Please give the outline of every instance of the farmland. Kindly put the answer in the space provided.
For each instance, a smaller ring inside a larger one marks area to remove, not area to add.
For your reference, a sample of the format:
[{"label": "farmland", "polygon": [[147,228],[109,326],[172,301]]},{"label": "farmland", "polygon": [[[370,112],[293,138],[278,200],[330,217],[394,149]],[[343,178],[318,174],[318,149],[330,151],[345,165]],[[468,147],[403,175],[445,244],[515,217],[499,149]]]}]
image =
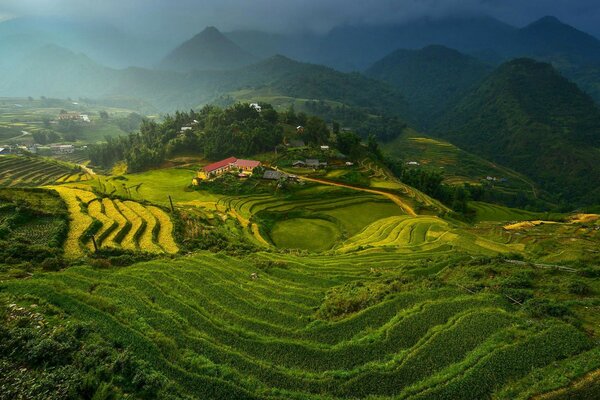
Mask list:
[{"label": "farmland", "polygon": [[79,166],[42,157],[22,156],[4,156],[0,158],[0,187],[28,187],[41,186],[56,183],[63,183],[85,181],[91,178],[86,172],[82,170]]},{"label": "farmland", "polygon": [[423,136],[412,130],[407,130],[404,134],[386,145],[384,149],[392,155],[408,161],[417,162],[423,166],[443,171],[446,183],[453,184],[461,184],[465,183],[478,184],[489,176],[496,179],[504,178],[502,182],[495,180],[494,184],[501,192],[512,193],[522,192],[535,195],[535,187],[526,177],[513,171],[466,152],[447,142]]},{"label": "farmland", "polygon": [[165,211],[155,206],[144,206],[137,202],[129,201],[113,200],[109,198],[101,198],[89,191],[61,186],[52,187],[58,192],[68,207],[70,219],[69,231],[65,245],[65,253],[67,257],[76,258],[95,250],[92,238],[94,236],[97,248],[112,248],[155,253],[175,253],[179,250],[173,238],[173,225],[169,216]]},{"label": "farmland", "polygon": [[[94,143],[104,140],[106,136],[126,135],[130,129],[124,123],[133,110],[116,107],[107,107],[80,102],[52,99],[0,98],[0,144],[25,144],[29,145],[34,143],[33,134],[53,132],[58,135],[59,140],[64,140],[65,135],[77,144]],[[84,114],[90,117],[90,123],[78,123],[71,126],[63,126],[55,120],[62,110]],[[98,116],[101,111],[108,113],[110,119],[102,119]]]},{"label": "farmland", "polygon": [[[102,336],[137,353],[155,372],[170,380],[169,392],[200,398],[364,398],[368,396],[398,396],[402,398],[486,398],[497,392],[510,393],[510,399],[530,390],[515,383],[515,379],[529,379],[551,364],[559,368],[579,368],[573,379],[600,365],[581,361],[593,346],[585,334],[561,318],[531,317],[530,309],[509,301],[497,287],[515,287],[506,271],[511,267],[499,261],[484,261],[479,266],[454,258],[433,258],[427,265],[420,261],[426,252],[418,256],[385,253],[331,257],[300,257],[270,253],[259,253],[240,258],[205,252],[172,261],[155,260],[123,269],[103,271],[81,265],[59,273],[38,275],[29,280],[4,282],[0,291],[26,309],[34,302],[63,309],[70,321],[90,321]],[[465,278],[482,267],[497,270],[495,278],[487,276],[480,284],[491,289],[462,289]],[[543,283],[552,273],[526,269],[527,286],[536,297],[544,295]],[[559,381],[545,381],[538,390],[560,389]],[[578,299],[578,304],[591,306],[594,300],[585,296]],[[556,278],[566,283],[573,277],[560,275]],[[589,313],[580,318],[594,318]]]},{"label": "farmland", "polygon": [[42,398],[47,394],[88,398],[243,399],[411,399],[470,398],[525,399],[544,393],[560,398],[561,393],[596,393],[600,356],[597,342],[600,334],[598,314],[600,217],[592,213],[565,214],[528,211],[480,201],[469,201],[474,219],[460,219],[449,207],[400,181],[381,163],[368,158],[319,170],[295,170],[301,177],[282,182],[251,177],[241,180],[234,175],[192,186],[201,157],[138,173],[125,173],[125,167],[97,171],[91,176],[73,162],[85,162],[79,155],[61,161],[38,157],[0,157],[3,185],[0,191],[0,316],[4,323],[0,331],[0,373],[6,388],[0,398]]}]

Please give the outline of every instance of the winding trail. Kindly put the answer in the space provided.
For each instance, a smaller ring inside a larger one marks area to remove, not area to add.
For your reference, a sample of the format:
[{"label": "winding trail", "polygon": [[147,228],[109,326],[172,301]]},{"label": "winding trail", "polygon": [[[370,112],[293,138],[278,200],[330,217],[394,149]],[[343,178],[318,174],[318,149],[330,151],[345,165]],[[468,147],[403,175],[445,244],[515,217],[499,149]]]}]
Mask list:
[{"label": "winding trail", "polygon": [[298,176],[299,179],[327,185],[347,188],[355,190],[360,191],[381,195],[389,199],[404,210],[408,215],[413,216],[417,216],[417,215],[413,208],[404,201],[398,196],[394,194],[383,191],[353,186],[347,184],[320,179],[306,177],[304,176]]}]

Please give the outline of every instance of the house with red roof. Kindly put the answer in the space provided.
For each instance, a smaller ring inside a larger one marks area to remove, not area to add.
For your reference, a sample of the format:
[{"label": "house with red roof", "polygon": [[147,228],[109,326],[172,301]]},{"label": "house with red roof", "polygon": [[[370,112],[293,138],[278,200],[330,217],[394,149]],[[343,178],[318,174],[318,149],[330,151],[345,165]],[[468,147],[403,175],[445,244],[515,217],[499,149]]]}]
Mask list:
[{"label": "house with red roof", "polygon": [[246,174],[252,174],[253,169],[261,165],[260,161],[240,159],[234,157],[230,157],[205,166],[198,172],[198,178],[203,179],[209,179],[223,174],[230,171],[234,171],[236,172],[240,171]]}]

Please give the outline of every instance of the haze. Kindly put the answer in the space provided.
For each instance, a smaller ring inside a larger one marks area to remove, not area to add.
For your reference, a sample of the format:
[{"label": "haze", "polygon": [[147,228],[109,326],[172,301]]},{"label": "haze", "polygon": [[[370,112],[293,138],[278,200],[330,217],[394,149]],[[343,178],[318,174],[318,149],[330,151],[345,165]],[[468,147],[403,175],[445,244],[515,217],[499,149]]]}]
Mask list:
[{"label": "haze", "polygon": [[288,0],[284,1],[262,0],[105,0],[101,1],[79,0],[2,0],[0,7],[0,20],[23,17],[50,17],[94,19],[113,24],[120,29],[142,35],[159,36],[176,42],[196,33],[207,25],[213,25],[224,31],[247,29],[271,32],[325,32],[338,25],[375,25],[399,23],[422,17],[489,15],[508,23],[519,26],[546,15],[553,15],[565,22],[600,37],[600,28],[597,23],[600,17],[600,3],[595,0],[531,0],[527,1],[513,0],[380,0],[368,2],[352,0]]}]

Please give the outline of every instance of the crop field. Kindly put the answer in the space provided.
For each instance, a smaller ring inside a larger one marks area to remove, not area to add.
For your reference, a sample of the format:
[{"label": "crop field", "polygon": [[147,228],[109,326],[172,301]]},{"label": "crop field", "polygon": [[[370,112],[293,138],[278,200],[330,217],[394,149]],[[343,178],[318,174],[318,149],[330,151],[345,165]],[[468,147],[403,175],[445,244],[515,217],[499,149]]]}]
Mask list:
[{"label": "crop field", "polygon": [[275,246],[285,248],[294,248],[315,251],[329,250],[336,242],[352,236],[371,223],[381,218],[397,215],[403,215],[403,210],[397,205],[380,195],[353,191],[349,189],[312,184],[289,195],[275,196],[268,194],[233,196],[225,196],[218,200],[217,206],[223,209],[234,209],[244,218],[257,222],[264,230]]},{"label": "crop field", "polygon": [[98,248],[121,248],[126,250],[141,251],[152,253],[175,253],[179,251],[178,247],[173,238],[173,224],[168,214],[160,208],[153,206],[148,206],[132,201],[113,200],[108,198],[100,198],[90,191],[63,186],[53,187],[61,196],[67,205],[70,217],[69,233],[65,245],[65,255],[72,258],[81,257],[85,252],[94,250],[91,238],[93,234]]},{"label": "crop field", "polygon": [[379,249],[392,249],[399,252],[443,252],[460,251],[491,255],[519,250],[521,246],[511,246],[469,233],[452,226],[447,222],[437,217],[427,216],[412,217],[408,216],[399,216],[381,219],[371,224],[359,233],[348,240],[339,247],[338,251],[344,252],[360,250]]},{"label": "crop field", "polygon": [[87,183],[103,194],[109,195],[113,195],[137,201],[149,201],[153,203],[168,206],[170,195],[175,203],[195,201],[215,201],[220,197],[203,191],[194,191],[189,188],[192,178],[196,175],[197,169],[193,168],[181,168],[170,168],[155,170],[139,173],[108,177],[100,176],[96,176],[94,180],[91,180]]},{"label": "crop field", "polygon": [[[34,275],[31,279],[0,282],[0,290],[26,309],[33,303],[51,305],[71,319],[89,323],[106,339],[139,355],[147,364],[170,380],[180,394],[203,399],[347,399],[389,397],[404,399],[484,399],[500,392],[512,400],[532,389],[523,383],[535,378],[550,365],[557,370],[576,370],[579,377],[594,368],[595,363],[582,364],[580,358],[592,351],[593,343],[582,331],[559,319],[538,319],[526,317],[517,306],[495,291],[468,292],[455,285],[445,275],[459,273],[448,259],[431,258],[432,254],[379,253],[300,257],[275,253],[257,253],[239,258],[225,255],[204,252],[173,260],[154,260],[119,269],[103,270],[80,265],[58,273]],[[554,381],[537,388],[539,392],[556,386]],[[426,276],[438,276],[437,282]]]},{"label": "crop field", "polygon": [[[62,109],[71,112],[79,112],[87,115],[91,118],[91,123],[80,123],[76,135],[77,143],[94,143],[105,140],[106,136],[126,135],[128,133],[123,131],[115,121],[116,118],[123,118],[134,111],[126,109],[84,104],[70,102],[65,100],[49,99],[44,100],[36,99],[13,99],[1,98],[0,103],[0,143],[34,144],[32,134],[41,131],[55,131],[60,134],[61,127],[55,121]],[[100,120],[99,111],[106,111],[112,117],[108,120]]]},{"label": "crop field", "polygon": [[0,156],[0,187],[26,187],[41,186],[56,183],[63,183],[85,181],[91,178],[87,173],[75,165],[42,157],[14,156]]},{"label": "crop field", "polygon": [[521,174],[490,162],[472,154],[464,151],[449,143],[444,141],[422,136],[418,133],[409,129],[401,136],[383,147],[386,152],[407,162],[412,161],[418,162],[421,166],[425,166],[440,170],[444,173],[446,184],[458,184],[467,183],[476,184],[489,176],[506,180],[502,182],[496,181],[495,185],[504,191],[511,192],[519,191],[533,193],[532,183]]}]

